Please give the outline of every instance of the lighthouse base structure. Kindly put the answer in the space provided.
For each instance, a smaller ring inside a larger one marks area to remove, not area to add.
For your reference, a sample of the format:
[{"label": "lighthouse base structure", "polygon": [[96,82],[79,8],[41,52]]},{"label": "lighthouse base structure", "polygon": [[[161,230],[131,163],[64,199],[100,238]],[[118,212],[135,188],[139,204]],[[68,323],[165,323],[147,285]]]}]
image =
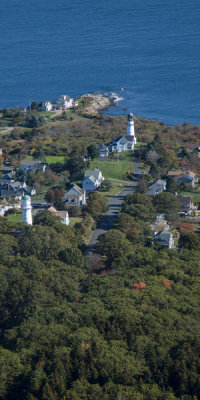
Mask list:
[{"label": "lighthouse base structure", "polygon": [[28,225],[32,225],[32,213],[31,198],[27,195],[25,195],[22,200],[22,221],[28,224]]}]

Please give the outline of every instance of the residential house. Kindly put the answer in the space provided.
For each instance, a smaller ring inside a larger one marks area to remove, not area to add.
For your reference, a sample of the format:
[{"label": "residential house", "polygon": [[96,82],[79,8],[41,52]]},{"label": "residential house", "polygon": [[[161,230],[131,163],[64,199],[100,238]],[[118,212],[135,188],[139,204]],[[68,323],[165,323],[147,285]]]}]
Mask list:
[{"label": "residential house", "polygon": [[184,171],[186,172],[179,170],[171,170],[173,171],[169,171],[168,174],[169,177],[174,177],[174,178],[177,183],[177,184],[181,184],[182,182],[189,186],[193,188],[198,183],[198,179],[195,172],[191,171]]},{"label": "residential house", "polygon": [[47,165],[41,162],[42,161],[28,160],[24,160],[22,161],[21,162],[20,169],[26,172],[32,171],[37,172],[35,171],[42,170],[40,171],[45,172],[46,166]]},{"label": "residential house", "polygon": [[96,168],[92,170],[86,170],[84,175],[84,179],[82,181],[82,188],[87,191],[93,191],[97,189],[101,184],[104,179],[101,172],[98,168]]},{"label": "residential house", "polygon": [[180,195],[177,195],[177,198],[180,200],[181,204],[181,211],[180,213],[184,215],[191,215],[192,212],[196,210],[197,210],[197,206],[194,205],[190,197],[184,197]]},{"label": "residential house", "polygon": [[5,212],[11,209],[20,209],[21,207],[21,201],[16,200],[11,202],[6,200],[7,199],[5,199],[1,201],[0,206],[0,216],[4,216]]},{"label": "residential house", "polygon": [[56,100],[55,99],[53,103],[54,107],[63,109],[65,110],[73,107],[73,98],[70,98],[70,97],[66,95],[63,95],[59,96]]},{"label": "residential house", "polygon": [[135,138],[134,136],[130,136],[124,135],[125,136],[120,136],[116,138],[113,139],[108,146],[110,152],[123,152],[131,150],[134,150]]},{"label": "residential house", "polygon": [[152,196],[158,195],[159,194],[166,190],[166,181],[162,180],[157,180],[156,182],[150,185],[148,190],[147,195]]},{"label": "residential house", "polygon": [[193,175],[186,173],[182,175],[175,179],[177,183],[178,184],[179,184],[183,183],[192,188],[194,188],[198,182],[198,178],[197,178],[195,173],[195,176],[191,176]]},{"label": "residential house", "polygon": [[39,211],[47,211],[60,218],[60,221],[64,224],[68,226],[69,224],[69,216],[67,211],[58,211],[52,206],[51,206],[47,208],[46,207],[36,208],[32,210],[32,214],[33,218],[37,215]]},{"label": "residential house", "polygon": [[108,146],[107,146],[103,144],[99,144],[97,147],[97,148],[99,152],[99,157],[102,159],[106,159],[108,158],[109,150]]},{"label": "residential house", "polygon": [[39,103],[37,107],[37,110],[40,111],[52,111],[52,107],[53,107],[51,103],[48,101],[43,101]]},{"label": "residential house", "polygon": [[154,234],[154,243],[159,243],[164,247],[170,249],[174,248],[174,239],[172,233],[167,230],[164,230],[158,233]]},{"label": "residential house", "polygon": [[85,204],[86,204],[86,194],[85,190],[81,188],[77,185],[75,184],[65,193],[64,197],[64,201],[65,201],[67,205],[72,206],[76,205],[77,206],[81,206]]},{"label": "residential house", "polygon": [[47,210],[50,212],[54,215],[60,218],[61,222],[66,225],[68,226],[69,224],[69,216],[67,211],[58,211],[52,206]]}]

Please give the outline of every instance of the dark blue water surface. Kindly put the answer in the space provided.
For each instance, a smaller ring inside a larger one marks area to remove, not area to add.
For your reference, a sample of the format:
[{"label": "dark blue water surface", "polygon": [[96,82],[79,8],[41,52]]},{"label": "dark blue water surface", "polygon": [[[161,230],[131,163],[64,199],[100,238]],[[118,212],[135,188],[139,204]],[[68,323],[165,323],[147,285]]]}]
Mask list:
[{"label": "dark blue water surface", "polygon": [[0,107],[24,106],[35,100],[52,100],[59,95],[65,93],[71,96],[77,96],[91,91],[110,92],[117,92],[125,98],[117,107],[109,109],[111,114],[122,114],[128,111],[122,110],[125,106],[136,115],[163,120],[170,124],[186,121],[196,124],[200,123],[200,0],[98,0],[1,0],[0,9]]}]

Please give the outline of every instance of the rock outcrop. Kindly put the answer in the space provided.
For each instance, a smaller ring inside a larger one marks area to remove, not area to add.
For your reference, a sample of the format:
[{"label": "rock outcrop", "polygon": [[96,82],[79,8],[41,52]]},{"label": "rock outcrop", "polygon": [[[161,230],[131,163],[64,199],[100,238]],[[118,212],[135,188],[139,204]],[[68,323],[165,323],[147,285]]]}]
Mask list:
[{"label": "rock outcrop", "polygon": [[107,96],[103,94],[91,94],[93,93],[89,94],[83,96],[81,96],[87,100],[86,105],[84,108],[84,113],[89,114],[93,114],[97,113],[102,110],[104,110],[113,105],[113,103],[112,99]]}]

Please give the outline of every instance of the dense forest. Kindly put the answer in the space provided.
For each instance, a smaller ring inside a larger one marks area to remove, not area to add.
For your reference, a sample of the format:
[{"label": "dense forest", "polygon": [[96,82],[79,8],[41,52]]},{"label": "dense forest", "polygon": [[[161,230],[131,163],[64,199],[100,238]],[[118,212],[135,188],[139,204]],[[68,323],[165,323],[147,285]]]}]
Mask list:
[{"label": "dense forest", "polygon": [[[1,347],[0,361],[2,373],[1,378],[0,395],[2,399],[29,400],[101,400],[133,400],[192,400],[199,399],[200,387],[200,360],[199,356],[200,340],[200,302],[200,243],[199,236],[194,233],[184,233],[180,239],[180,251],[167,250],[158,245],[148,247],[149,223],[157,205],[144,195],[137,193],[127,198],[113,229],[101,237],[92,261],[85,256],[85,248],[78,230],[67,227],[60,223],[57,218],[47,213],[37,218],[33,227],[0,220],[0,236],[1,282],[0,286],[1,306]],[[95,271],[91,268],[92,263],[99,269]]]},{"label": "dense forest", "polygon": [[[200,139],[200,127],[187,124],[170,127],[159,121],[149,121],[137,116],[134,121],[139,144],[133,155],[128,154],[129,160],[140,161],[146,174],[139,179],[136,192],[127,197],[110,231],[101,236],[93,254],[88,254],[83,234],[88,230],[92,231],[107,208],[107,198],[102,190],[90,194],[86,205],[79,213],[81,220],[72,227],[64,226],[58,218],[48,212],[39,212],[35,218],[33,227],[22,223],[9,222],[4,218],[0,217],[0,344],[0,399],[8,400],[200,400],[200,239],[198,222],[193,225],[189,219],[179,219],[180,203],[174,193],[181,190],[167,177],[167,193],[162,193],[153,199],[145,195],[150,181],[165,177],[169,169],[186,168],[200,172],[200,159],[196,148]],[[112,117],[101,115],[85,115],[81,110],[66,112],[52,119],[49,114],[44,116],[35,110],[25,115],[19,110],[1,110],[0,115],[1,136],[0,144],[3,148],[2,164],[5,159],[14,166],[19,166],[22,159],[28,157],[43,160],[48,156],[64,156],[64,161],[49,165],[44,174],[31,172],[23,177],[28,185],[33,185],[38,193],[59,209],[63,209],[63,194],[69,185],[83,176],[86,166],[82,157],[92,145],[109,142],[113,136],[126,133],[126,117]],[[176,250],[166,249],[159,244],[154,244],[150,224],[156,213],[164,213],[169,225],[178,232]],[[22,179],[22,172],[17,170],[17,179]],[[4,127],[13,129],[4,131]]]}]

